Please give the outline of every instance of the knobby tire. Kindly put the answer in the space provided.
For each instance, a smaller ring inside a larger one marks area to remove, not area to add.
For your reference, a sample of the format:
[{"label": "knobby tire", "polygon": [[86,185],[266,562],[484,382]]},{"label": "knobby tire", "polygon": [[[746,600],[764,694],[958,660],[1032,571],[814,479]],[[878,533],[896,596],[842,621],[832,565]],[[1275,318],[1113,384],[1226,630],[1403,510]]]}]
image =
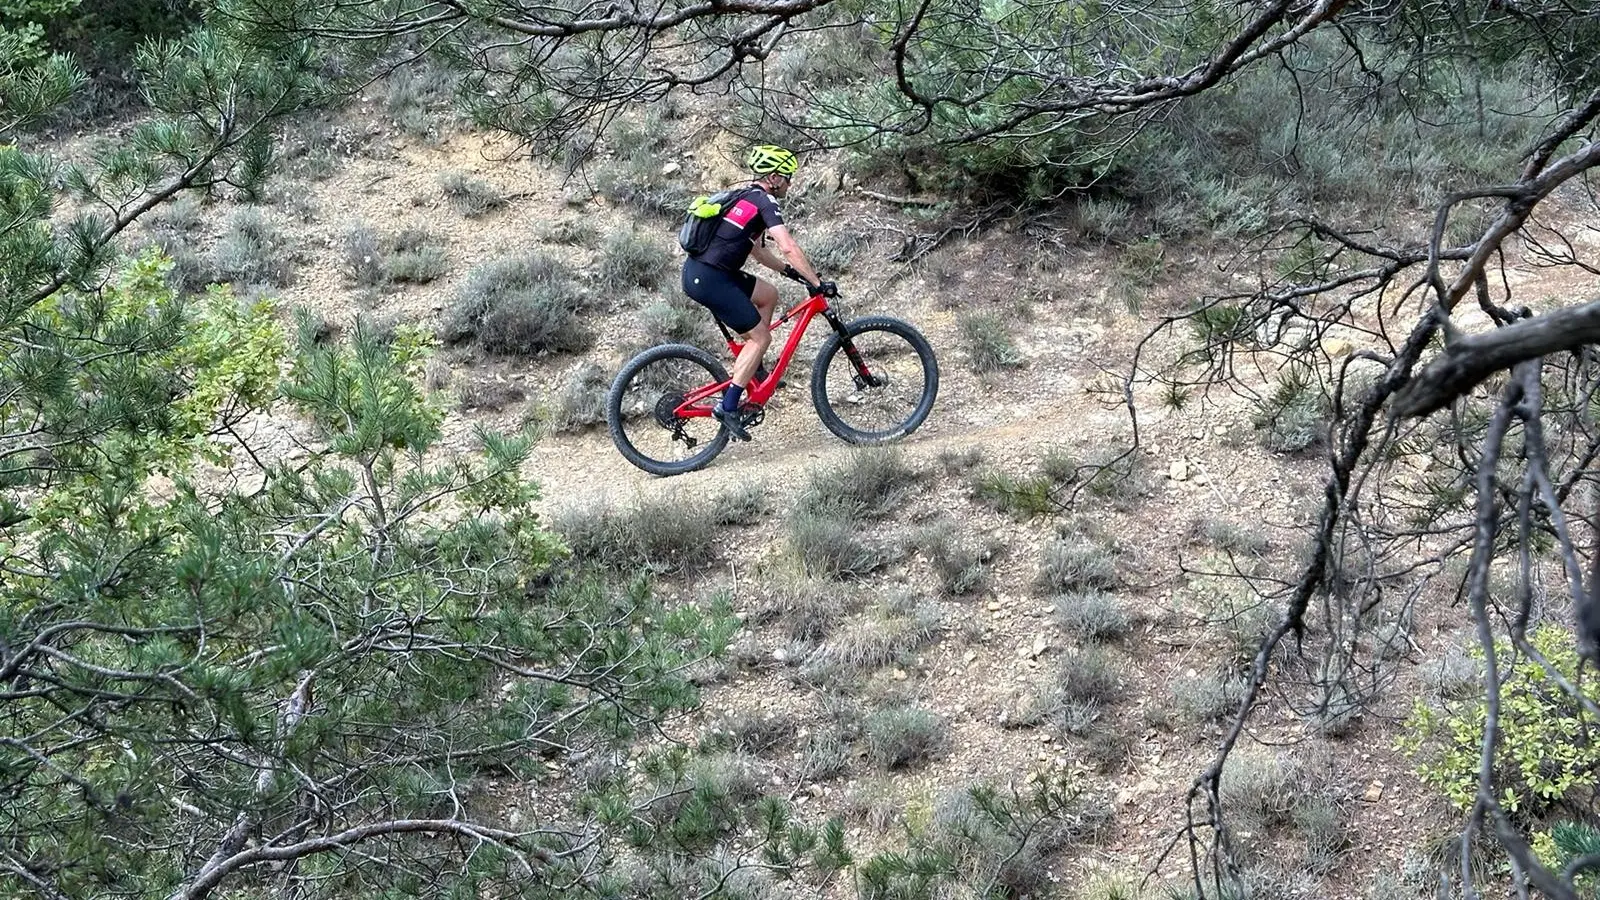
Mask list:
[{"label": "knobby tire", "polygon": [[929,342],[910,324],[890,317],[866,317],[847,323],[844,331],[863,358],[870,372],[887,377],[887,384],[876,386],[857,384],[855,367],[845,352],[844,339],[836,332],[829,337],[818,353],[811,380],[812,399],[822,423],[831,433],[852,444],[873,445],[891,442],[913,432],[929,416],[937,394],[939,376],[936,358]]},{"label": "knobby tire", "polygon": [[[710,416],[670,421],[697,440],[693,447],[673,438],[673,428],[659,420],[657,409],[672,406],[670,397],[729,378],[726,369],[713,355],[697,347],[681,344],[669,344],[648,348],[625,364],[613,382],[606,401],[607,424],[615,446],[630,463],[655,476],[669,476],[694,471],[710,463],[726,447],[730,435]],[[714,404],[721,398],[712,395],[705,403]],[[674,455],[680,448],[685,455],[680,458]]]}]

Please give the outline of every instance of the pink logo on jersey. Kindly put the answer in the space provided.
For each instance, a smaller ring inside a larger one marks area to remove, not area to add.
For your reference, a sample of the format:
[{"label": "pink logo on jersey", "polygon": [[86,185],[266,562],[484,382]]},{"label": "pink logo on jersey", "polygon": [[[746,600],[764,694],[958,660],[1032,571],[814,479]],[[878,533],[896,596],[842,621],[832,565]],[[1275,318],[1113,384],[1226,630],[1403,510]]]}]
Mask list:
[{"label": "pink logo on jersey", "polygon": [[756,215],[758,211],[756,205],[747,200],[741,199],[725,214],[725,219],[743,229]]}]

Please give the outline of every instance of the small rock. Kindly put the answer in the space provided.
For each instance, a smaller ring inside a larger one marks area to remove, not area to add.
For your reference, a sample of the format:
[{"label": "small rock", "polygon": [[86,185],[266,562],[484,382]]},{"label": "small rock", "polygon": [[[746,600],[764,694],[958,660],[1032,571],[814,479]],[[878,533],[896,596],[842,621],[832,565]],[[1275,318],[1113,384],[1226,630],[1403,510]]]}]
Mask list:
[{"label": "small rock", "polygon": [[1180,482],[1188,479],[1189,473],[1188,465],[1186,460],[1179,458],[1171,463],[1169,467],[1169,476],[1171,480]]},{"label": "small rock", "polygon": [[1030,658],[1037,658],[1045,653],[1049,648],[1049,644],[1047,639],[1043,634],[1035,637],[1030,650]]},{"label": "small rock", "polygon": [[1330,358],[1337,359],[1351,354],[1354,350],[1354,346],[1350,341],[1337,338],[1330,338],[1322,342],[1322,349]]},{"label": "small rock", "polygon": [[897,668],[892,671],[892,679],[896,681],[902,681],[906,680],[908,676],[905,670]]},{"label": "small rock", "polygon": [[772,656],[774,660],[779,663],[784,663],[788,661],[789,655],[786,648],[779,647],[773,651]]},{"label": "small rock", "polygon": [[1002,610],[1002,604],[997,600],[992,600],[986,605],[986,609],[991,612]]},{"label": "small rock", "polygon": [[661,168],[661,175],[671,175],[681,171],[681,165],[675,161],[669,161]]},{"label": "small rock", "polygon": [[1363,796],[1363,801],[1374,803],[1379,802],[1382,798],[1385,786],[1383,781],[1379,780],[1374,780],[1368,786]]}]

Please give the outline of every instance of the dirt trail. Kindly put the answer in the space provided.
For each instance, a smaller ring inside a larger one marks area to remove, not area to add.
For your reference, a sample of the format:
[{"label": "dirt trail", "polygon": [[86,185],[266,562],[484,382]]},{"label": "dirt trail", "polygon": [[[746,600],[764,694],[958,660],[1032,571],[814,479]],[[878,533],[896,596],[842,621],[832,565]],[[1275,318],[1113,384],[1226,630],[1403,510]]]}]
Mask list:
[{"label": "dirt trail", "polygon": [[[763,424],[754,429],[751,443],[732,443],[707,468],[666,479],[652,476],[632,466],[615,450],[603,426],[575,435],[553,435],[542,439],[529,462],[529,472],[541,483],[547,510],[596,502],[625,503],[638,496],[654,496],[675,491],[714,492],[735,484],[759,482],[782,494],[802,486],[808,471],[845,462],[856,449],[823,428],[812,406],[807,385],[791,383],[775,396]],[[1087,437],[1127,433],[1126,410],[1106,409],[1084,394],[1077,403],[1040,411],[1003,403],[973,411],[971,397],[947,396],[944,386],[929,418],[916,432],[893,445],[921,464],[931,462],[942,452],[981,448],[989,462],[1002,463],[1039,457],[1052,448],[1082,446]]]}]

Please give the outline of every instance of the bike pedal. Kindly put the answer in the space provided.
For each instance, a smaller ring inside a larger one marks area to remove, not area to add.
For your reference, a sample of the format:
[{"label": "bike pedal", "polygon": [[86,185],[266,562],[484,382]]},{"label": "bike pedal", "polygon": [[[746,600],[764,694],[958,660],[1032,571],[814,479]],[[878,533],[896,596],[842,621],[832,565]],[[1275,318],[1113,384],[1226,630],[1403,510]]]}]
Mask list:
[{"label": "bike pedal", "polygon": [[764,419],[765,409],[763,405],[745,403],[740,406],[738,411],[743,425],[748,429],[760,424]]}]

